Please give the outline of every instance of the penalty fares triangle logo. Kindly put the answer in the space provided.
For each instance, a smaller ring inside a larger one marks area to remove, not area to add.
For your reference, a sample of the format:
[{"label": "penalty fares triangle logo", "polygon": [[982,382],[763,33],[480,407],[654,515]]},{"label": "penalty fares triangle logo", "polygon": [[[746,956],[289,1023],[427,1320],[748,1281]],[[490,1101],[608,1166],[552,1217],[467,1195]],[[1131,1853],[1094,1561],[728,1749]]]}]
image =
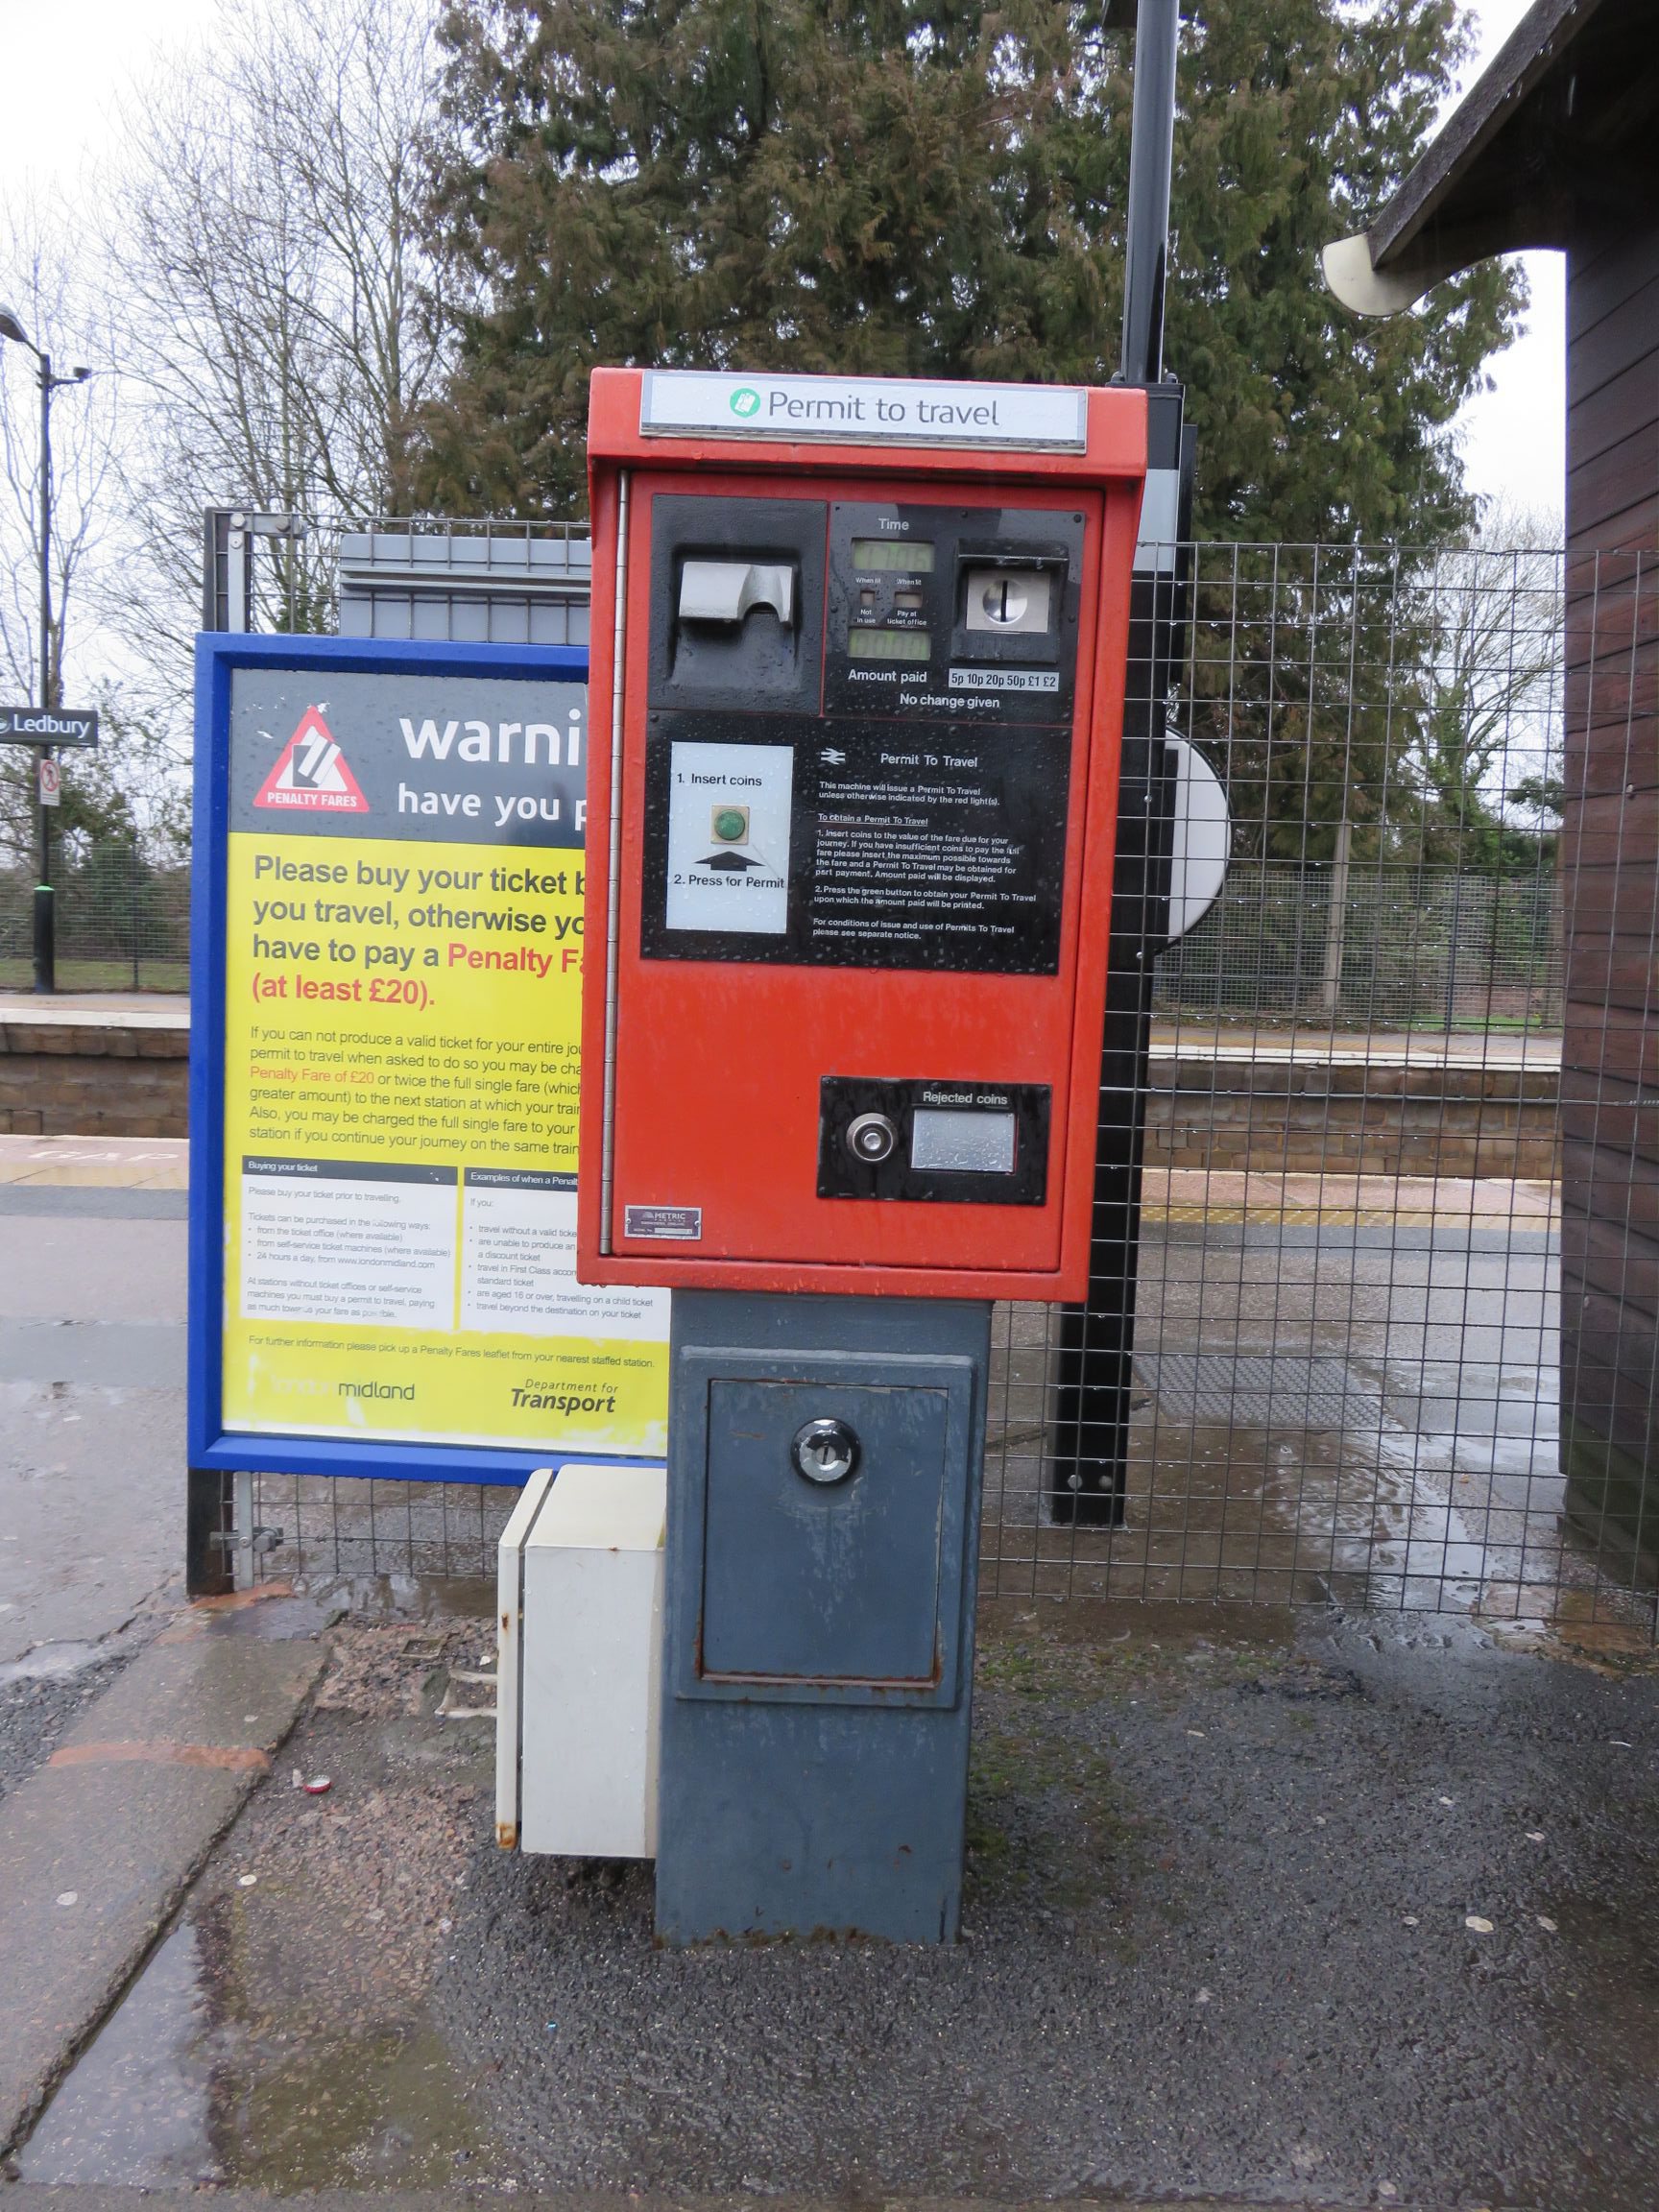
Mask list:
[{"label": "penalty fares triangle logo", "polygon": [[252,803],[258,807],[364,813],[372,810],[342,751],[324,719],[322,707],[309,708]]}]

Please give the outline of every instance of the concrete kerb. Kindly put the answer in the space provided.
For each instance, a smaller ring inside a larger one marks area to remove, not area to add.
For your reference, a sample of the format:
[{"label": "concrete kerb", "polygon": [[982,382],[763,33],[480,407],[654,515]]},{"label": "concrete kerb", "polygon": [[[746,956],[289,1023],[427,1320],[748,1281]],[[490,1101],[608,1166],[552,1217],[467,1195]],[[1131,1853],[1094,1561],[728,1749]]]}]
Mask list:
[{"label": "concrete kerb", "polygon": [[251,1599],[194,1606],[156,1638],[79,1719],[46,1763],[0,1802],[0,1863],[10,1869],[0,1903],[0,2152],[14,2149],[61,2076],[124,1991],[203,1864],[302,1712],[325,1661],[323,1632],[335,1616],[276,1585]]},{"label": "concrete kerb", "polygon": [[[782,2194],[756,2198],[681,2193],[575,2191],[513,2197],[517,2212],[857,2212],[847,2197],[817,2199]],[[361,2192],[321,2191],[291,2200],[310,2212],[478,2212],[503,2203],[499,2189]],[[1092,2197],[1064,2199],[1068,2212],[1265,2212],[1269,2204],[1279,2212],[1362,2212],[1354,2200],[1283,2197],[1250,2200],[1211,2197],[1131,2200]],[[133,2188],[12,2183],[0,2191],[16,2212],[136,2212],[137,2204],[154,2202],[153,2193]],[[883,2212],[1050,2212],[1054,2200],[897,2197],[885,2192],[863,2202]],[[271,2212],[282,2200],[252,2190],[215,2190],[211,2194],[216,2212]],[[1416,2200],[1390,2200],[1391,2212],[1453,2212]],[[1374,2212],[1375,2198],[1365,2203]]]}]

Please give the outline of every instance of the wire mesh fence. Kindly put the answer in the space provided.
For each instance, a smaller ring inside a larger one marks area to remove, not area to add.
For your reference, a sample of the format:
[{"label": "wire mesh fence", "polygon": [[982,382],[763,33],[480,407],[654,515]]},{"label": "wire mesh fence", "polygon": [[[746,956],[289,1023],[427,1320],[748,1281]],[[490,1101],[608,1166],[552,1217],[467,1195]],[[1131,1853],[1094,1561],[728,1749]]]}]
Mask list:
[{"label": "wire mesh fence", "polygon": [[[57,985],[63,992],[183,992],[188,988],[190,908],[188,869],[155,867],[131,846],[123,845],[61,860],[54,871]],[[34,872],[0,869],[0,990],[28,990],[33,973]]]},{"label": "wire mesh fence", "polygon": [[1455,868],[1350,867],[1342,882],[1334,863],[1239,858],[1211,913],[1158,961],[1154,1010],[1167,1017],[1265,1029],[1321,1018],[1365,1034],[1379,1029],[1556,1030],[1562,1020],[1562,963],[1553,868],[1544,862],[1527,874],[1506,877]]},{"label": "wire mesh fence", "polygon": [[1653,1635],[1659,1474],[1649,1500],[1659,1216],[1649,1025],[1654,954],[1654,563],[1605,557],[1575,580],[1549,550],[1502,555],[1198,547],[1192,550],[1193,624],[1170,721],[1196,736],[1231,802],[1233,858],[1227,889],[1201,925],[1158,959],[1134,1094],[1102,1096],[1102,1128],[1136,1126],[1139,1279],[1097,1282],[1083,1324],[1102,1345],[1131,1345],[1117,1489],[1087,1522],[1065,1493],[1062,1316],[1042,1307],[998,1311],[983,1556],[984,1587],[996,1594],[1299,1602],[1464,1611],[1492,1623],[1566,1623],[1607,1639]]},{"label": "wire mesh fence", "polygon": [[253,1479],[254,1573],[261,1579],[298,1575],[360,1584],[385,1582],[393,1586],[494,1580],[497,1543],[519,1495],[517,1485],[414,1482],[378,1478],[338,1479],[263,1473]]},{"label": "wire mesh fence", "polygon": [[[1118,1142],[1136,1267],[1103,1255],[1087,1309],[998,1308],[982,1537],[983,1587],[992,1594],[1451,1608],[1511,1623],[1563,1618],[1610,1636],[1652,1634],[1659,1489],[1648,1495],[1659,1290],[1659,1059],[1650,1009],[1659,913],[1654,724],[1659,621],[1654,562],[1610,555],[1572,571],[1551,548],[1422,554],[1400,548],[1189,547],[1191,618],[1167,709],[1225,787],[1232,823],[1228,883],[1207,917],[1157,958],[1142,1005],[1132,1078],[1103,1092],[1102,1124]],[[258,1517],[285,1530],[263,1571],[408,1557],[486,1574],[510,1491],[457,1504],[386,1485],[331,1493],[266,1480]],[[1066,1343],[1123,1346],[1128,1382],[1115,1485],[1091,1518],[1065,1492]]]}]

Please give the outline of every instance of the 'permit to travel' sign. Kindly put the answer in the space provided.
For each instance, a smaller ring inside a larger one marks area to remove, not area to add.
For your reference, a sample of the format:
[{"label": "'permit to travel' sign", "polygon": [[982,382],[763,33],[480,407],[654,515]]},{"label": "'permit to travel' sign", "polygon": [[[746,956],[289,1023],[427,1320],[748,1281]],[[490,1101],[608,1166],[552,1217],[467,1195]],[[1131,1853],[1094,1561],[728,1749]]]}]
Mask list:
[{"label": "'permit to travel' sign", "polygon": [[1069,387],[798,375],[734,374],[685,371],[647,373],[642,380],[640,432],[846,444],[942,445],[991,448],[1085,451],[1087,443],[1085,392]]},{"label": "'permit to travel' sign", "polygon": [[0,709],[0,741],[42,745],[94,747],[99,743],[99,718],[96,711],[16,707]]}]

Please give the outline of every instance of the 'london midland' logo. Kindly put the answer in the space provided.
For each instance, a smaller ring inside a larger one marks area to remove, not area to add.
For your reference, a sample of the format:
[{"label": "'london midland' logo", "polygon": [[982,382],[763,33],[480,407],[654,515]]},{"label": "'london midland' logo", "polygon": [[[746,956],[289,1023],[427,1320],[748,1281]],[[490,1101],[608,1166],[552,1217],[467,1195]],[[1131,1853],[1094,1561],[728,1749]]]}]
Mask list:
[{"label": "'london midland' logo", "polygon": [[309,708],[252,803],[259,807],[365,813],[372,809],[340,748],[323,718],[323,707]]},{"label": "'london midland' logo", "polygon": [[729,403],[732,412],[740,419],[749,420],[757,415],[761,404],[760,395],[752,387],[742,387],[732,393]]}]

